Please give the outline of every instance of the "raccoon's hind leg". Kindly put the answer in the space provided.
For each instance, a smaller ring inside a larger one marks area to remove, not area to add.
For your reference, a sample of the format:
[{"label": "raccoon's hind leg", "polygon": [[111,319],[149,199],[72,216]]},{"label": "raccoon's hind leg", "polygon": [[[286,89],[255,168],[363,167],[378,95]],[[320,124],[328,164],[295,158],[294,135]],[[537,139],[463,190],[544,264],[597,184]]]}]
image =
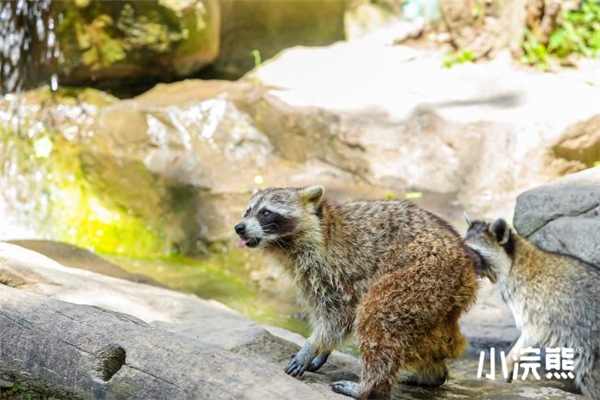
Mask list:
[{"label": "raccoon's hind leg", "polygon": [[457,306],[456,291],[464,288],[454,288],[462,283],[445,280],[431,279],[431,268],[439,268],[422,263],[410,267],[406,267],[385,275],[378,280],[364,297],[357,316],[357,331],[360,343],[360,352],[363,363],[361,382],[355,387],[345,382],[339,382],[332,385],[332,390],[361,399],[376,396],[389,397],[399,371],[416,363],[423,359],[432,361],[421,367],[419,379],[422,383],[440,384],[448,377],[444,359],[455,354],[453,343],[459,344],[461,336],[455,338],[456,334],[450,315],[455,312],[459,316],[463,306]]},{"label": "raccoon's hind leg", "polygon": [[417,358],[418,361],[409,366],[409,372],[404,374],[400,377],[400,382],[408,385],[431,386],[440,386],[446,382],[448,375],[448,370],[445,359],[460,356],[468,346],[468,343],[462,334],[458,323],[461,313],[461,307],[454,307],[440,323],[432,329],[428,335],[424,337],[419,346],[422,351]]},{"label": "raccoon's hind leg", "polygon": [[433,362],[429,364],[421,364],[411,372],[404,374],[400,377],[400,383],[408,385],[426,386],[430,386],[434,387],[443,385],[446,381],[448,376],[448,369],[444,361],[440,362]]}]

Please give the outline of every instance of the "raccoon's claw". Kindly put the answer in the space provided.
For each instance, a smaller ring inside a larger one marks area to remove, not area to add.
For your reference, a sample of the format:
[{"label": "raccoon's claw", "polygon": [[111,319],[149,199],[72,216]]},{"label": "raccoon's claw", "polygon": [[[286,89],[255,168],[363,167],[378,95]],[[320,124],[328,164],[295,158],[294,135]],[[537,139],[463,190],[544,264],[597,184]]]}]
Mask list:
[{"label": "raccoon's claw", "polygon": [[306,344],[292,359],[284,371],[288,374],[294,377],[301,377],[311,364],[311,362],[313,359],[312,351],[310,345]]},{"label": "raccoon's claw", "polygon": [[285,372],[290,375],[294,377],[301,377],[308,368],[310,361],[305,358],[296,355],[290,362],[286,368],[285,367]]},{"label": "raccoon's claw", "polygon": [[358,398],[357,390],[358,388],[358,383],[349,381],[338,381],[331,384],[330,386],[333,392],[341,394],[355,398]]},{"label": "raccoon's claw", "polygon": [[322,353],[318,355],[313,359],[308,368],[307,371],[312,372],[314,372],[318,370],[321,366],[325,364],[330,354],[330,352],[325,352],[327,353]]}]

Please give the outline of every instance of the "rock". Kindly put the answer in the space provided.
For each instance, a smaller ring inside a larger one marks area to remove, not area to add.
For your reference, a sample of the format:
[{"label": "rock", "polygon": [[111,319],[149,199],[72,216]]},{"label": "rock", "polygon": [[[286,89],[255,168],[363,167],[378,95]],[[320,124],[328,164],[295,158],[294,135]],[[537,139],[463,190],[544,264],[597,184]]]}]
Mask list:
[{"label": "rock", "polygon": [[60,263],[65,266],[88,270],[104,275],[136,282],[157,286],[164,286],[155,280],[141,274],[129,273],[119,266],[106,260],[87,250],[83,249],[64,243],[48,240],[15,240],[6,242],[13,244],[29,249],[42,254]]},{"label": "rock", "polygon": [[413,2],[412,7],[417,15],[412,15],[410,19],[405,17],[407,5],[402,6],[398,3],[384,2],[376,3],[366,0],[350,1],[345,14],[344,23],[347,40],[365,40],[372,41],[378,44],[395,45],[408,39],[417,38],[422,34],[427,22],[426,16],[432,21],[437,10],[437,4],[433,3],[419,4]]},{"label": "rock", "polygon": [[559,158],[580,163],[580,168],[587,168],[591,167],[596,163],[600,162],[600,115],[596,115],[587,120],[576,124],[566,131],[564,134],[552,147],[553,156]]},{"label": "rock", "polygon": [[[373,185],[457,194],[459,205],[473,214],[499,213],[510,215],[514,199],[522,190],[557,177],[561,170],[555,170],[546,157],[550,147],[568,128],[597,114],[597,89],[584,81],[596,81],[600,60],[595,60],[576,74],[543,75],[520,69],[505,59],[441,70],[442,54],[414,50],[403,46],[385,47],[370,43],[352,42],[335,44],[327,48],[297,48],[287,50],[252,73],[246,78],[280,90],[270,90],[264,106],[259,101],[251,104],[256,108],[261,107],[259,125],[283,154],[325,160],[352,172]],[[559,98],[543,95],[550,86],[555,93],[568,93],[581,105],[565,110]],[[283,113],[283,118],[264,118],[266,111]],[[292,139],[280,134],[283,130],[296,133]],[[346,66],[342,74],[337,67],[340,63]],[[280,144],[284,141],[291,143],[289,149]]]},{"label": "rock", "polygon": [[61,53],[58,64],[59,82],[68,85],[85,85],[102,83],[105,87],[109,85],[116,86],[120,84],[171,79],[190,75],[216,59],[219,49],[219,2],[215,0],[202,0],[164,1],[149,3],[86,0],[74,2],[53,2],[51,14],[56,22],[56,37]]},{"label": "rock", "polygon": [[514,225],[518,232],[545,250],[571,254],[593,264],[600,265],[600,167],[594,167],[565,177],[546,185],[529,190],[520,195],[517,199],[514,218]]},{"label": "rock", "polygon": [[[3,239],[33,238],[56,239],[111,253],[122,253],[125,248],[130,255],[165,254],[169,249],[169,244],[160,230],[151,225],[152,219],[145,221],[133,210],[116,206],[110,200],[113,189],[100,187],[98,192],[85,182],[85,175],[80,158],[85,145],[95,133],[96,119],[100,110],[116,101],[114,97],[92,89],[77,90],[61,89],[52,93],[47,87],[17,95],[8,95],[0,100],[0,116],[3,132],[3,179],[2,199],[0,207],[3,222],[0,226]],[[145,192],[145,201],[152,205],[151,200],[158,197]],[[148,173],[139,179],[150,178]],[[134,205],[144,203],[139,200]]]},{"label": "rock", "polygon": [[344,22],[345,0],[314,0],[307,2],[301,0],[271,1],[222,0],[219,2],[221,11],[220,48],[220,55],[209,68],[220,78],[237,79],[263,61],[271,58],[284,49],[295,46],[321,46],[330,44],[344,39]]},{"label": "rock", "polygon": [[[358,41],[321,48],[295,48],[286,51],[237,82],[191,80],[157,87],[133,99],[97,104],[74,92],[41,95],[44,89],[3,99],[5,121],[15,111],[22,122],[7,122],[8,132],[16,132],[7,151],[7,186],[15,189],[2,191],[9,220],[25,214],[34,237],[52,238],[105,252],[154,257],[167,253],[199,255],[228,249],[232,228],[253,190],[261,187],[323,183],[334,199],[401,197],[415,191],[423,198],[416,201],[434,210],[460,228],[462,209],[481,218],[512,214],[516,194],[561,175],[568,160],[551,158],[551,146],[572,126],[597,114],[597,90],[586,82],[598,68],[598,59],[577,73],[542,75],[516,67],[505,60],[442,69],[443,54]],[[564,108],[560,98],[545,95],[550,90],[578,100],[578,107]],[[43,157],[29,157],[36,145]],[[39,99],[45,99],[51,107],[40,107]]]},{"label": "rock", "polygon": [[[329,390],[329,383],[339,379],[357,380],[360,369],[356,358],[335,352],[319,373],[308,373],[301,381],[285,375],[282,369],[305,338],[278,328],[261,325],[218,303],[165,289],[127,281],[61,265],[45,256],[12,244],[0,243],[0,282],[5,282],[7,276],[19,276],[23,279],[17,290],[0,284],[0,348],[4,349],[0,363],[0,379],[32,388],[46,394],[71,398],[212,398],[216,392],[228,397],[255,399],[278,398],[345,399]],[[528,396],[541,399],[575,399],[560,382],[528,381],[508,384],[476,379],[478,357],[468,356],[452,363],[450,381],[441,388],[427,388],[398,385],[394,398],[418,399],[425,398],[453,399],[461,396],[499,398]]]}]

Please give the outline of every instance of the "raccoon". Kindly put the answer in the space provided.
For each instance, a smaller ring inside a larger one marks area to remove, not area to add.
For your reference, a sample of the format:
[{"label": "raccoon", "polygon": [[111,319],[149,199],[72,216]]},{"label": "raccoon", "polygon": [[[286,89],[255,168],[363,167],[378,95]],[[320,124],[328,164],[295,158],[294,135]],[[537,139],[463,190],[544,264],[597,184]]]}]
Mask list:
[{"label": "raccoon", "polygon": [[514,359],[525,348],[565,348],[582,349],[581,353],[575,353],[574,366],[575,383],[584,394],[595,399],[600,399],[600,267],[583,261],[573,256],[549,252],[541,249],[519,235],[502,219],[498,219],[491,224],[480,221],[470,222],[464,243],[482,256],[484,273],[495,285],[511,310],[520,334],[507,356],[508,370],[513,371]]},{"label": "raccoon", "polygon": [[242,221],[234,227],[239,239],[238,247],[260,248],[278,258],[292,276],[307,306],[312,332],[306,343],[284,370],[291,376],[302,376],[305,371],[317,371],[326,361],[331,351],[354,331],[359,339],[362,371],[360,383],[339,380],[331,385],[333,391],[360,399],[376,396],[389,397],[400,371],[404,372],[403,383],[436,386],[445,383],[448,373],[445,360],[461,355],[467,344],[458,326],[458,318],[475,300],[478,283],[476,272],[478,256],[466,246],[452,227],[440,218],[408,201],[355,201],[339,205],[323,199],[324,191],[322,185],[304,188],[270,188],[257,192],[251,199]]}]

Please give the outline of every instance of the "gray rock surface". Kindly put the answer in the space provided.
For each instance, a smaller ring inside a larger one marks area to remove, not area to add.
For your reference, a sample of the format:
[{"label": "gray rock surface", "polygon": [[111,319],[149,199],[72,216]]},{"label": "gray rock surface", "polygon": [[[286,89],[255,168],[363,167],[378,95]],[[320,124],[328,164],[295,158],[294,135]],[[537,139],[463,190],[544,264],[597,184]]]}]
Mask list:
[{"label": "gray rock surface", "polygon": [[56,261],[64,266],[93,271],[108,276],[156,286],[163,286],[163,285],[145,275],[128,272],[119,266],[104,259],[87,250],[68,244],[50,240],[13,240],[8,242],[42,254]]},{"label": "gray rock surface", "polygon": [[[68,85],[103,84],[109,86],[118,87],[128,83],[188,76],[214,61],[219,53],[220,3],[214,0],[167,1],[155,3],[134,3],[116,0],[108,2],[98,1],[66,2],[52,3],[51,14],[56,22],[55,38],[59,45],[61,62],[52,70],[58,72],[60,83]],[[45,51],[41,43],[34,41],[41,51]]]},{"label": "gray rock surface", "polygon": [[549,184],[535,188],[525,192],[518,197],[514,218],[514,225],[519,233],[546,250],[570,254],[577,256],[588,262],[600,265],[600,167],[594,167],[565,177]]},{"label": "gray rock surface", "polygon": [[600,161],[600,113],[587,120],[581,122],[568,129],[552,148],[553,153],[558,157],[568,160],[574,160],[579,161],[584,167],[592,167],[595,163]]},{"label": "gray rock surface", "polygon": [[[319,373],[309,373],[300,381],[285,375],[282,369],[304,340],[301,336],[278,328],[261,325],[216,302],[162,288],[136,283],[64,266],[38,253],[12,244],[0,243],[0,282],[11,282],[15,289],[0,283],[0,380],[3,384],[22,383],[37,390],[64,398],[178,398],[205,398],[292,399],[345,399],[329,390],[328,384],[339,379],[357,380],[360,368],[356,358],[335,352]],[[467,355],[450,365],[451,377],[447,384],[437,389],[398,386],[393,396],[398,399],[444,399],[473,398],[500,399],[529,397],[552,400],[579,398],[563,390],[569,388],[555,382],[529,381],[508,384],[495,381],[476,379],[477,357]]]}]

